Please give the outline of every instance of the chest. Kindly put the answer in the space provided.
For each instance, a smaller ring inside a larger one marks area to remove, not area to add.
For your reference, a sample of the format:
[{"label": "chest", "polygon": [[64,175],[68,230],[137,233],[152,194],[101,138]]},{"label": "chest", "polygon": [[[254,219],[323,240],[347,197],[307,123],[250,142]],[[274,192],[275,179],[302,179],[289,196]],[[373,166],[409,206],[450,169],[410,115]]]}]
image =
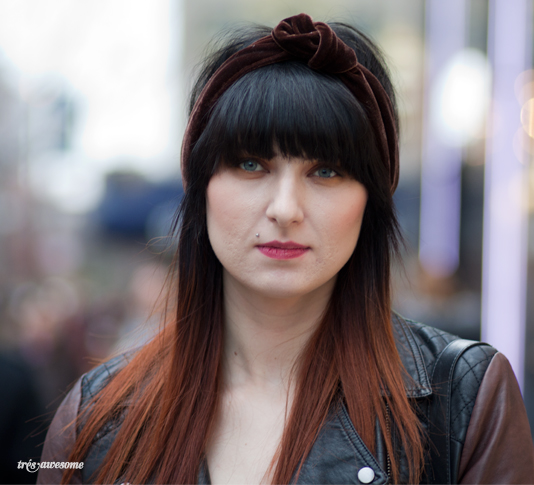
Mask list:
[{"label": "chest", "polygon": [[207,450],[207,459],[211,484],[241,483],[255,484],[264,483],[270,483],[272,478],[270,466],[279,446],[283,432],[286,408],[285,399],[274,399],[266,395],[249,396],[246,400],[240,396],[225,395],[223,399],[221,409],[214,433]]}]

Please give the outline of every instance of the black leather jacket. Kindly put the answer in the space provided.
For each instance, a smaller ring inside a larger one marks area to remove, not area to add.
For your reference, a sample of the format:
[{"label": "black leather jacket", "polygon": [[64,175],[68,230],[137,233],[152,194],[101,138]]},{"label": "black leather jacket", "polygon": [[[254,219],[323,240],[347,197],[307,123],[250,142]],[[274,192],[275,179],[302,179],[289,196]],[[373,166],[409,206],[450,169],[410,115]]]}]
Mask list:
[{"label": "black leather jacket", "polygon": [[[534,483],[534,450],[525,411],[517,384],[507,360],[493,348],[485,345],[472,348],[464,354],[455,367],[451,390],[451,450],[449,459],[452,466],[451,483]],[[350,420],[344,404],[340,403],[333,408],[300,472],[298,483],[325,483],[338,484],[361,483],[385,484],[389,482],[388,460],[379,428],[377,435],[377,454],[373,456],[360,438]],[[431,379],[437,358],[446,346],[459,337],[394,315],[393,322],[397,347],[407,373],[405,384],[407,396],[416,401],[419,416],[424,429],[428,429],[430,412],[434,402]],[[123,355],[95,368],[84,376],[63,403],[48,433],[42,461],[65,458],[72,447],[74,430],[59,431],[76,416],[79,408],[84,406],[128,360],[128,355]],[[121,423],[120,418],[100,431],[85,460],[84,468],[73,477],[74,483],[90,483],[90,478],[101,463],[115,438]],[[61,475],[60,471],[40,470],[38,483],[59,483]],[[433,463],[428,453],[423,483],[431,483]],[[198,483],[210,483],[206,461],[201,466]],[[407,465],[400,447],[402,484],[407,482]]]}]

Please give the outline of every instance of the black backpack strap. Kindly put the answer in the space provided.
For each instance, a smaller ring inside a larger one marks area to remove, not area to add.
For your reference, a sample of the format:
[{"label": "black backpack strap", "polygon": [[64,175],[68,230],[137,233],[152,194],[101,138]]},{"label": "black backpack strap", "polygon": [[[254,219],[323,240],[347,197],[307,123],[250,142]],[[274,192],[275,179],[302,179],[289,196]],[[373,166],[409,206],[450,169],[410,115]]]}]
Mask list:
[{"label": "black backpack strap", "polygon": [[457,477],[457,470],[453,469],[454,464],[451,455],[457,450],[451,450],[451,416],[453,377],[456,365],[461,356],[470,348],[487,344],[476,341],[461,339],[456,339],[449,343],[440,354],[435,364],[431,380],[432,384],[433,396],[428,415],[429,420],[428,435],[429,440],[430,468],[426,473],[430,484],[447,484],[456,483]]}]

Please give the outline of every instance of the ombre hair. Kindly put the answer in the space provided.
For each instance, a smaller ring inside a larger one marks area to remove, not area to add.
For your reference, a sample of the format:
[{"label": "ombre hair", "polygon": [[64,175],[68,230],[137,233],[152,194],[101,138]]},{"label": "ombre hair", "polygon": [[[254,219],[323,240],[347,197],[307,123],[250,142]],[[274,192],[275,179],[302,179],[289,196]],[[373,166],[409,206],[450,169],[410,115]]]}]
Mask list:
[{"label": "ombre hair", "polygon": [[[354,426],[369,450],[376,452],[376,423],[378,419],[390,461],[393,481],[419,482],[423,451],[419,421],[404,391],[403,367],[395,345],[391,320],[390,263],[398,248],[399,234],[391,190],[390,176],[383,163],[365,108],[336,76],[314,71],[300,61],[288,61],[259,68],[241,77],[224,92],[211,111],[204,130],[190,153],[186,193],[176,218],[175,231],[179,244],[169,276],[175,290],[170,293],[168,323],[160,335],[137,352],[132,361],[115,375],[82,412],[83,425],[69,460],[83,462],[99,430],[112,420],[123,419],[116,438],[98,472],[96,483],[113,483],[119,480],[134,483],[195,483],[218,414],[222,385],[221,364],[224,332],[222,267],[211,248],[206,227],[206,187],[221,164],[230,164],[244,154],[270,159],[277,153],[320,161],[363,183],[369,194],[357,247],[337,276],[335,288],[321,321],[302,352],[294,372],[296,390],[280,444],[271,464],[273,483],[291,483],[296,477],[331,409],[344,401]],[[330,28],[357,54],[358,61],[377,77],[395,107],[395,97],[388,71],[378,48],[363,33],[345,24],[333,23]],[[207,58],[191,96],[191,110],[210,77],[232,54],[270,33],[270,29],[255,27],[235,32]],[[409,477],[400,477],[400,453],[388,430],[393,427],[408,464]],[[72,470],[64,473],[63,484],[72,477]]]}]

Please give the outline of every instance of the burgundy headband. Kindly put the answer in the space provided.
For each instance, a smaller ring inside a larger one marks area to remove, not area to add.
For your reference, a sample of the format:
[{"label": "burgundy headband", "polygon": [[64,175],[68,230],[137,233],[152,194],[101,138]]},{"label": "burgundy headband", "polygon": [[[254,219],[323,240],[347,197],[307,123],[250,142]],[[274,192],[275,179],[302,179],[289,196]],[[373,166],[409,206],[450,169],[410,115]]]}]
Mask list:
[{"label": "burgundy headband", "polygon": [[394,112],[390,98],[377,78],[366,68],[359,63],[355,52],[340,39],[327,24],[313,21],[308,15],[302,13],[281,21],[274,29],[270,36],[265,36],[249,46],[235,53],[220,66],[207,83],[196,102],[188,122],[182,145],[182,175],[184,186],[187,180],[189,159],[192,148],[201,135],[207,123],[208,116],[217,101],[226,90],[243,75],[262,67],[280,62],[292,60],[304,60],[311,69],[337,75],[361,104],[366,112],[377,139],[381,157],[389,172],[392,194],[397,186],[399,169],[398,154],[398,144]]}]

